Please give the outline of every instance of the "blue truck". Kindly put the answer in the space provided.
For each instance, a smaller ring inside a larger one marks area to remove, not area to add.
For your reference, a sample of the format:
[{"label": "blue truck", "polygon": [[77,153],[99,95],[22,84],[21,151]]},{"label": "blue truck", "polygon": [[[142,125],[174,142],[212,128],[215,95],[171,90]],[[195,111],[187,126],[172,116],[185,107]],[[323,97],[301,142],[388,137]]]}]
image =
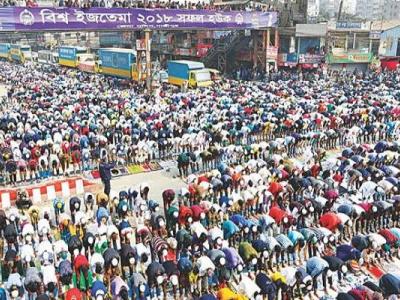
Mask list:
[{"label": "blue truck", "polygon": [[28,45],[11,44],[10,47],[10,52],[9,50],[11,60],[16,62],[23,63],[26,61],[32,60],[32,56],[31,47]]},{"label": "blue truck", "polygon": [[[116,48],[103,48],[98,50],[98,54],[97,69],[99,73],[107,75],[130,79],[137,81],[139,77],[139,74],[136,61],[136,52],[130,49]],[[140,76],[143,81],[145,73]]]},{"label": "blue truck", "polygon": [[8,59],[10,58],[9,54],[10,56],[10,44],[8,43],[1,43],[0,46],[0,58]]},{"label": "blue truck", "polygon": [[83,47],[71,46],[61,46],[59,49],[59,53],[58,57],[59,65],[64,66],[75,68],[78,68],[80,61],[80,56],[88,53],[87,48]]},{"label": "blue truck", "polygon": [[211,79],[210,72],[208,69],[206,69],[203,63],[185,60],[177,60],[173,61],[169,61],[167,65],[168,73],[168,82],[173,85],[182,86],[186,83],[188,87],[196,88],[197,87],[206,87],[212,85],[213,83]]}]

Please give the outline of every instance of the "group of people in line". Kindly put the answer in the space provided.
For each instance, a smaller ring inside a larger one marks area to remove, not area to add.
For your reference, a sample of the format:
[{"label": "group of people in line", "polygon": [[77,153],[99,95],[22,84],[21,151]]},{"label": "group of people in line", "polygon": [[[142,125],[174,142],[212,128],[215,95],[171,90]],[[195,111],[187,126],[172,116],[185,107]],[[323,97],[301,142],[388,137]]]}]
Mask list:
[{"label": "group of people in line", "polygon": [[163,159],[176,159],[185,172],[189,157],[193,171],[205,170],[220,159],[227,156],[231,160],[235,157],[240,161],[250,156],[253,146],[271,149],[285,147],[290,157],[298,154],[311,146],[313,153],[322,147],[327,148],[394,138],[398,132],[398,103],[399,91],[395,88],[399,81],[399,73],[389,72],[381,74],[369,73],[362,76],[349,76],[347,82],[337,82],[326,76],[313,77],[308,81],[278,74],[276,78],[267,82],[242,82],[231,80],[223,80],[212,88],[192,90],[182,94],[175,89],[163,86],[150,96],[122,84],[120,80],[73,70],[57,68],[43,70],[37,65],[16,65],[5,62],[0,65],[3,84],[9,86],[7,103],[1,113],[0,122],[1,156],[0,167],[3,183],[15,185],[21,182],[32,181],[95,169],[100,159],[105,156],[118,165],[137,164]]},{"label": "group of people in line", "polygon": [[[400,159],[399,130],[400,72],[351,74],[339,81],[329,76],[313,77],[310,81],[289,78],[257,82],[223,80],[211,88],[201,88],[183,93],[163,85],[151,96],[121,84],[121,80],[59,68],[47,72],[31,64],[19,65],[0,62],[0,81],[9,87],[7,98],[0,113],[1,171],[5,183],[15,184],[19,181],[34,180],[89,170],[99,164],[105,191],[52,199],[51,208],[36,207],[21,190],[16,207],[0,212],[1,299],[179,299],[271,299],[332,298],[353,300],[397,298],[400,293],[400,273],[390,267],[399,263],[400,229]],[[125,190],[113,191],[109,171],[114,165],[148,161],[154,159],[175,159],[180,173],[187,183],[184,188],[162,190],[156,199],[149,197],[150,186],[144,182]]]},{"label": "group of people in line", "polygon": [[[98,7],[105,8],[135,8],[158,9],[179,9],[202,10],[216,10],[225,11],[229,10],[250,11],[275,11],[272,5],[266,5],[262,3],[256,3],[258,2],[239,4],[233,7],[230,5],[214,5],[213,1],[192,1],[188,0],[183,2],[179,1],[165,1],[161,0],[151,1],[116,0],[54,0],[53,2],[49,1],[45,3],[47,6],[65,8],[71,7],[74,8],[94,8]],[[0,7],[30,7],[32,8],[42,6],[41,0],[2,0],[0,3]]]}]

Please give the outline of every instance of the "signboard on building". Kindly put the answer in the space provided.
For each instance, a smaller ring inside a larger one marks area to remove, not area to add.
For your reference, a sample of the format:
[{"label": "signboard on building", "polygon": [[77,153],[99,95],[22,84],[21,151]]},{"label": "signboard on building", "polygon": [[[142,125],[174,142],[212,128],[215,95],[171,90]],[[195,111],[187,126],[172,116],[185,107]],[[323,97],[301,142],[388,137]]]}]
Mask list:
[{"label": "signboard on building", "polygon": [[278,56],[278,48],[273,46],[268,46],[266,49],[266,53],[267,61],[276,61]]},{"label": "signboard on building", "polygon": [[197,51],[196,48],[189,48],[191,49],[183,48],[176,48],[174,52],[175,55],[186,56],[195,56],[197,55]]},{"label": "signboard on building", "polygon": [[200,31],[196,33],[196,38],[200,40],[207,39],[212,39],[213,37],[213,32],[211,31]]},{"label": "signboard on building", "polygon": [[370,31],[369,34],[369,38],[372,39],[380,39],[381,33],[381,31]]},{"label": "signboard on building", "polygon": [[296,37],[303,37],[312,38],[325,37],[327,33],[327,24],[296,24]]},{"label": "signboard on building", "polygon": [[196,46],[197,52],[196,56],[198,57],[202,57],[206,56],[209,49],[212,48],[213,45],[211,44],[197,44]]},{"label": "signboard on building", "polygon": [[383,32],[382,33],[380,37],[379,55],[382,56],[400,56],[400,42],[399,44],[400,36],[400,26],[399,26],[392,28]]},{"label": "signboard on building", "polygon": [[146,50],[146,46],[145,39],[137,39],[136,42],[136,50],[139,51],[144,51]]},{"label": "signboard on building", "polygon": [[[159,51],[164,54],[172,54],[174,49],[173,50],[173,46],[169,44],[159,44],[161,45],[157,45],[157,47],[158,51]],[[154,46],[153,49],[155,48]]]},{"label": "signboard on building", "polygon": [[317,17],[313,16],[307,16],[307,24],[316,24],[317,22]]},{"label": "signboard on building", "polygon": [[236,57],[238,61],[244,61],[251,62],[252,60],[251,52],[249,51],[243,50],[238,52]]},{"label": "signboard on building", "polygon": [[319,64],[323,62],[324,56],[319,54],[300,54],[299,57],[299,63],[304,64]]},{"label": "signboard on building", "polygon": [[341,21],[343,22],[338,21],[337,23],[336,21],[336,29],[361,29],[362,27],[362,22],[353,22]]},{"label": "signboard on building", "polygon": [[213,34],[213,38],[215,39],[219,39],[224,37],[230,34],[232,32],[230,31],[214,31]]},{"label": "signboard on building", "polygon": [[337,63],[341,64],[342,63],[369,63],[372,61],[373,55],[372,53],[345,53],[341,54],[329,54],[328,57],[328,63],[333,64]]},{"label": "signboard on building", "polygon": [[294,67],[297,66],[298,62],[298,57],[297,53],[279,53],[278,56],[278,66],[290,67]]}]

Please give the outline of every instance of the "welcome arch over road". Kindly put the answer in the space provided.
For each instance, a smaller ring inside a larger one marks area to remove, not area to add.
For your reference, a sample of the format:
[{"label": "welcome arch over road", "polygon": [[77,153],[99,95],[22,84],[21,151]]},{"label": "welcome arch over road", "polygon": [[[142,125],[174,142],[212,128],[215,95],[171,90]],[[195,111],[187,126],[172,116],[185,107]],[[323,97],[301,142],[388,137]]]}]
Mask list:
[{"label": "welcome arch over road", "polygon": [[89,9],[69,8],[48,8],[44,7],[38,8],[14,7],[0,8],[0,31],[19,31],[23,32],[38,31],[82,31],[111,30],[139,30],[143,29],[164,30],[204,29],[209,30],[248,29],[259,29],[277,26],[277,12],[271,12],[217,11],[209,10],[190,10],[168,9],[110,8],[93,8]]}]

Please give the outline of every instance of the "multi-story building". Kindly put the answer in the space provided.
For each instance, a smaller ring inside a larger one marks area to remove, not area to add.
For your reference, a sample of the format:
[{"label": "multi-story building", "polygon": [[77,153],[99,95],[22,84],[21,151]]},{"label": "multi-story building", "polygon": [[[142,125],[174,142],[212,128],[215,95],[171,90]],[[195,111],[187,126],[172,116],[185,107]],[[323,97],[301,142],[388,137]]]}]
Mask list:
[{"label": "multi-story building", "polygon": [[327,16],[329,17],[327,18],[333,18],[338,12],[339,8],[340,0],[320,0],[320,4],[319,7],[320,11],[320,15]]},{"label": "multi-story building", "polygon": [[400,17],[400,1],[396,0],[357,0],[356,7],[356,15],[361,18],[368,20],[388,20],[395,19]]},{"label": "multi-story building", "polygon": [[375,20],[382,19],[382,16],[384,4],[387,0],[357,0],[356,7],[356,15],[360,18],[362,18],[368,20]]},{"label": "multi-story building", "polygon": [[374,61],[378,53],[374,52],[378,49],[373,45],[379,42],[380,31],[373,32],[372,29],[374,27],[372,22],[353,22],[342,21],[338,22],[331,22],[328,24],[327,45],[327,55],[326,59],[331,69],[336,69],[345,68],[348,70],[366,70],[370,64]]},{"label": "multi-story building", "polygon": [[317,20],[318,15],[319,17],[320,7],[320,0],[308,0],[307,7],[307,22],[310,23],[315,23]]},{"label": "multi-story building", "polygon": [[385,20],[390,20],[399,19],[400,17],[400,1],[398,0],[386,0],[385,2],[383,14]]}]

